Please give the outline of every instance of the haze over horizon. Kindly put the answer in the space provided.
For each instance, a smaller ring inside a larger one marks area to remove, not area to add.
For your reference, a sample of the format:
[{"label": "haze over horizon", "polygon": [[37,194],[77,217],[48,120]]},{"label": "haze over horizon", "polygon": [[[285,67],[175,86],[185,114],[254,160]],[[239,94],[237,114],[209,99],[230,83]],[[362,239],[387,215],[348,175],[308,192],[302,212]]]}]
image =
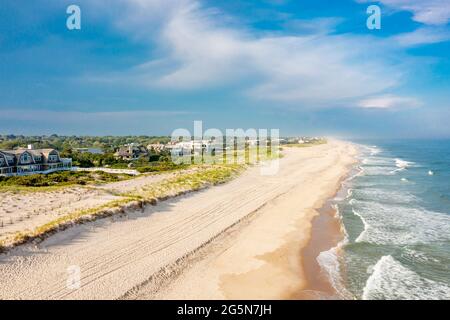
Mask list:
[{"label": "haze over horizon", "polygon": [[[330,5],[328,1],[267,0],[263,1],[129,0],[102,1],[96,0],[57,1],[43,0],[24,3],[4,0],[0,9],[0,134],[119,135],[167,135],[177,128],[192,129],[194,120],[202,120],[205,128],[279,128],[281,135],[323,135],[347,138],[366,137],[450,137],[450,31],[450,3],[445,0],[383,0],[379,1],[345,0]],[[66,7],[76,3],[81,9],[81,30],[68,30],[66,26]],[[368,6],[374,4],[381,6],[381,30],[369,30],[366,25]]]}]

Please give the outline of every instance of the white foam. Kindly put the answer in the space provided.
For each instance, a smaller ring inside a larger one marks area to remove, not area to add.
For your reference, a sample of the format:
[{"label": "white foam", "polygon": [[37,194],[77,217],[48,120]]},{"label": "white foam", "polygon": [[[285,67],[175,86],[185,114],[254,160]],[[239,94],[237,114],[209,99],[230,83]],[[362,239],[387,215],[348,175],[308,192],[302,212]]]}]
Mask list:
[{"label": "white foam", "polygon": [[429,256],[424,252],[417,251],[407,247],[404,247],[404,252],[403,256],[415,263],[419,262],[424,263],[433,263],[437,264],[442,262],[441,261],[433,257]]},{"label": "white foam", "polygon": [[355,178],[363,174],[364,169],[360,166],[357,166],[357,170],[356,173],[355,173],[347,178],[347,179],[344,180],[343,184],[346,184],[351,181]]},{"label": "white foam", "polygon": [[[341,255],[342,249],[345,245],[349,243],[348,239],[348,235],[344,225],[341,221],[341,231],[344,235],[343,240],[339,242],[336,246],[326,251],[321,252],[316,259],[322,271],[327,277],[334,288],[341,298],[346,299],[353,299],[354,297],[346,288],[342,277],[341,264]],[[339,209],[337,205],[333,206],[336,211],[336,217],[341,220],[342,217],[340,213]]]},{"label": "white foam", "polygon": [[365,235],[370,226],[369,225],[363,217],[363,216],[353,209],[352,210],[353,214],[359,217],[361,220],[364,226],[364,228],[362,232],[360,234],[355,240],[355,242],[360,242],[364,241],[365,237]]},{"label": "white foam", "polygon": [[391,166],[392,164],[392,158],[382,157],[376,157],[370,156],[372,157],[367,157],[365,158],[361,161],[363,165],[382,165]]},{"label": "white foam", "polygon": [[413,165],[415,163],[413,162],[412,162],[400,159],[396,158],[398,159],[395,159],[395,165],[399,168],[404,169],[409,167]]},{"label": "white foam", "polygon": [[364,175],[367,176],[382,176],[393,175],[397,170],[394,168],[396,167],[384,166],[369,166],[364,168]]},{"label": "white foam", "polygon": [[349,188],[347,191],[347,194],[346,199],[350,198],[353,194],[353,189]]},{"label": "white foam", "polygon": [[363,199],[368,201],[372,201],[385,203],[398,204],[415,204],[419,202],[418,198],[409,192],[392,190],[395,188],[389,189],[373,187],[366,187],[354,190],[355,201],[359,201],[356,199]]},{"label": "white foam", "polygon": [[367,281],[363,290],[362,298],[365,300],[382,299],[402,299],[415,300],[426,299],[431,300],[446,299],[450,299],[450,287],[445,284],[421,277],[416,273],[405,267],[391,256],[387,255],[382,257],[373,268],[373,272]]},{"label": "white foam", "polygon": [[341,271],[340,252],[344,244],[344,240],[336,246],[326,251],[321,252],[318,256],[317,259],[323,273],[325,273],[333,287],[338,293],[341,298],[346,299],[353,299],[353,295],[345,288],[344,282],[341,275]]},{"label": "white foam", "polygon": [[[343,192],[338,192],[338,193],[333,199],[334,202],[341,202],[348,199],[352,196],[352,192],[353,192],[351,188],[347,188],[349,189],[346,189],[346,194],[342,195],[340,194]],[[344,182],[342,185],[342,188],[344,188]],[[334,208],[337,210],[337,206],[336,209],[334,204],[333,207]]]},{"label": "white foam", "polygon": [[320,267],[322,272],[326,275],[333,287],[342,299],[353,299],[354,297],[351,292],[346,289],[342,276],[341,265],[341,256],[342,250],[345,245],[349,243],[348,238],[348,234],[342,221],[342,216],[340,213],[339,207],[337,205],[333,205],[334,210],[335,208],[336,213],[335,217],[339,219],[341,227],[341,231],[344,237],[336,246],[326,251],[321,252],[316,259]]},{"label": "white foam", "polygon": [[394,173],[405,170],[409,167],[415,164],[416,163],[400,159],[395,159],[395,164],[397,168],[391,172]]},{"label": "white foam", "polygon": [[361,218],[364,225],[364,231],[357,237],[356,242],[366,242],[376,244],[394,244],[399,245],[429,243],[436,241],[450,241],[450,216],[440,213],[430,211],[420,208],[416,208],[399,205],[389,205],[368,201],[363,201],[352,199],[353,207],[353,213]]},{"label": "white foam", "polygon": [[371,156],[372,154],[372,156],[380,153],[381,151],[381,149],[376,146],[371,146],[373,147],[368,147],[370,154]]}]

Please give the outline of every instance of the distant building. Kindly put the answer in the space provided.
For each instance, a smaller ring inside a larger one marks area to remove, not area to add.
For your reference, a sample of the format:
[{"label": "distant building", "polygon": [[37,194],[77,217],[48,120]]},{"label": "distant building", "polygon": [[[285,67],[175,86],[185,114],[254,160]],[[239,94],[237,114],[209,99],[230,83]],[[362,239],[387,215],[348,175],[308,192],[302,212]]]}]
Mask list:
[{"label": "distant building", "polygon": [[149,156],[149,152],[147,150],[144,146],[133,143],[124,146],[120,148],[119,149],[114,155],[116,159],[121,159],[127,161],[131,161],[136,160],[142,157],[147,157]]},{"label": "distant building", "polygon": [[223,142],[215,141],[215,139],[211,139],[209,140],[193,140],[177,142],[171,142],[166,145],[165,148],[170,151],[172,155],[178,155],[180,156],[192,154],[198,155],[202,154],[208,154],[222,152],[223,148]]},{"label": "distant building", "polygon": [[98,148],[75,148],[72,150],[74,150],[80,153],[84,153],[99,154],[104,154],[104,151],[102,149]]},{"label": "distant building", "polygon": [[152,151],[158,153],[162,152],[162,151],[166,150],[166,145],[162,144],[158,142],[158,143],[153,144],[149,144],[147,147],[148,152],[149,151]]},{"label": "distant building", "polygon": [[22,175],[36,173],[48,173],[61,170],[70,170],[72,166],[72,159],[68,158],[61,158],[58,151],[54,149],[34,149],[32,145],[29,145],[27,149],[23,148],[12,150],[0,150],[0,175]]}]

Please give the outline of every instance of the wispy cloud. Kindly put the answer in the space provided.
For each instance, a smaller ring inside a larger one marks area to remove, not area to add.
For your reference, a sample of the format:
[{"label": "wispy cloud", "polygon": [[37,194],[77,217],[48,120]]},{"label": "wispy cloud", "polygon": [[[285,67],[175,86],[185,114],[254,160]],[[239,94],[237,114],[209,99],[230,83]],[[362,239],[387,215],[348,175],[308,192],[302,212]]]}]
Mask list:
[{"label": "wispy cloud", "polygon": [[401,46],[408,47],[418,46],[422,45],[438,43],[448,41],[450,40],[450,30],[443,28],[436,28],[425,27],[414,30],[415,31],[398,35],[394,37],[394,40],[398,42]]},{"label": "wispy cloud", "polygon": [[[433,25],[444,25],[448,23],[450,19],[450,2],[447,0],[379,0],[377,1],[393,9],[403,11],[410,11],[413,15],[413,20],[424,24]],[[373,0],[356,0],[359,2],[373,2]]]},{"label": "wispy cloud", "polygon": [[371,109],[393,109],[409,107],[407,108],[416,107],[421,105],[420,101],[415,98],[408,97],[404,97],[392,95],[381,95],[383,96],[378,96],[366,98],[359,101],[358,106],[362,108]]},{"label": "wispy cloud", "polygon": [[[306,27],[311,31],[304,35],[288,36],[257,34],[243,27],[231,27],[224,22],[224,14],[215,9],[206,8],[196,1],[181,0],[174,1],[170,9],[164,1],[165,11],[152,11],[161,1],[131,0],[117,27],[144,41],[155,42],[159,58],[149,57],[149,61],[120,74],[104,76],[107,81],[124,80],[156,89],[161,88],[180,90],[206,90],[210,88],[232,86],[239,89],[243,95],[256,99],[314,107],[319,106],[353,104],[363,97],[381,93],[398,85],[402,76],[402,69],[380,58],[379,50],[383,49],[385,53],[391,49],[378,39],[363,36],[341,35],[331,35],[324,29],[331,28],[338,22],[334,19],[316,20],[310,24],[300,23],[302,28]],[[165,15],[158,28],[147,28],[146,14],[151,15]],[[145,39],[145,31],[150,33]],[[126,16],[133,13],[133,18]],[[156,37],[153,30],[158,30]],[[91,78],[100,79],[96,76]]]},{"label": "wispy cloud", "polygon": [[326,34],[333,33],[338,25],[344,21],[344,19],[339,17],[321,17],[323,18],[305,19],[299,19],[289,20],[283,24],[287,31],[295,32],[297,34]]}]

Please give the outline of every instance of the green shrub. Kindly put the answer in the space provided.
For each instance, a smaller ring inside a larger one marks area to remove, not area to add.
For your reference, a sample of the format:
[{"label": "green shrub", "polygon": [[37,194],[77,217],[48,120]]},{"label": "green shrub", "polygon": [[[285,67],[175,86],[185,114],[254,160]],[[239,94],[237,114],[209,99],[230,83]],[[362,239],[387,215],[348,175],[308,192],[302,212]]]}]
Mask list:
[{"label": "green shrub", "polygon": [[89,172],[77,171],[65,171],[52,173],[46,175],[42,174],[37,174],[22,176],[1,177],[0,182],[0,186],[13,186],[36,187],[60,186],[69,185],[85,185],[91,183],[102,183],[119,181],[131,178],[131,175],[107,173],[102,171]]},{"label": "green shrub", "polygon": [[171,170],[184,169],[188,167],[188,165],[182,164],[175,164],[171,162],[153,162],[149,164],[149,165],[136,168],[137,171],[141,173],[156,172],[160,172],[167,171]]}]

